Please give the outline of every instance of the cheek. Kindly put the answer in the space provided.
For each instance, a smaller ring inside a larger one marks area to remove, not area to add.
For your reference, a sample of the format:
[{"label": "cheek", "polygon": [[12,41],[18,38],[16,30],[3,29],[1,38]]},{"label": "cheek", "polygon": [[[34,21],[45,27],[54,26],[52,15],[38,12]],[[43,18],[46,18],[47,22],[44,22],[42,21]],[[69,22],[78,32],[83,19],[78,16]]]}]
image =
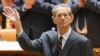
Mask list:
[{"label": "cheek", "polygon": [[57,24],[58,20],[56,19],[53,20],[54,24]]},{"label": "cheek", "polygon": [[68,21],[70,24],[72,22],[71,18],[69,18],[65,20]]},{"label": "cheek", "polygon": [[67,19],[65,20],[66,24],[70,24],[71,22],[71,20],[69,19]]}]

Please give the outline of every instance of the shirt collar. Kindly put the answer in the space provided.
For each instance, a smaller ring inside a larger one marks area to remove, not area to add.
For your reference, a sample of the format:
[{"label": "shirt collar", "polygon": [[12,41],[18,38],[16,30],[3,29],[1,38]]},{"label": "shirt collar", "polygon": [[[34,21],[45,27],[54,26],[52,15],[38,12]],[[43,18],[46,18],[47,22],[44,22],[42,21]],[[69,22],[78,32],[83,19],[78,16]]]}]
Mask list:
[{"label": "shirt collar", "polygon": [[[71,26],[66,33],[62,35],[63,39],[66,40],[67,40],[71,32]],[[58,30],[58,37],[61,36]]]}]

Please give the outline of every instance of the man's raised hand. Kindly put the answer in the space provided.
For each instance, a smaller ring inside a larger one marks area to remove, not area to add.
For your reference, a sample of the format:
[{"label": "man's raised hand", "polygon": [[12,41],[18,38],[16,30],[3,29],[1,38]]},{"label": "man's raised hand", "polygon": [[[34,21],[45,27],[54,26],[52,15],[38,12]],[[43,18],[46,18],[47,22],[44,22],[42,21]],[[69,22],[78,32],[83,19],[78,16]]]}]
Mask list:
[{"label": "man's raised hand", "polygon": [[12,8],[8,6],[5,6],[3,10],[4,10],[3,14],[12,21],[14,21],[20,19],[20,18],[19,14],[15,8]]}]

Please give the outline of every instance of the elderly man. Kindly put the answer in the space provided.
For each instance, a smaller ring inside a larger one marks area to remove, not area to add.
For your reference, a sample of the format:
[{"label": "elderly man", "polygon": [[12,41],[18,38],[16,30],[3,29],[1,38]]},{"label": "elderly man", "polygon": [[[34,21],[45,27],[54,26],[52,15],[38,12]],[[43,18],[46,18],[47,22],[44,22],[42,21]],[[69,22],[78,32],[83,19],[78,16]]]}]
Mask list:
[{"label": "elderly man", "polygon": [[71,11],[70,7],[69,7],[64,4],[59,4],[61,5],[56,5],[52,10],[52,19],[57,28],[57,31],[55,31],[51,30],[43,33],[39,39],[36,39],[31,41],[27,35],[25,33],[23,29],[20,21],[20,17],[17,11],[15,10],[17,9],[13,9],[9,7],[5,7],[4,9],[4,13],[3,14],[7,17],[13,22],[14,22],[16,28],[17,34],[17,39],[22,48],[26,51],[28,51],[32,52],[36,50],[37,50],[43,53],[43,56],[93,56],[92,46],[91,41],[82,35],[81,35],[77,33],[71,28],[70,24],[72,23],[73,19],[73,15]]}]

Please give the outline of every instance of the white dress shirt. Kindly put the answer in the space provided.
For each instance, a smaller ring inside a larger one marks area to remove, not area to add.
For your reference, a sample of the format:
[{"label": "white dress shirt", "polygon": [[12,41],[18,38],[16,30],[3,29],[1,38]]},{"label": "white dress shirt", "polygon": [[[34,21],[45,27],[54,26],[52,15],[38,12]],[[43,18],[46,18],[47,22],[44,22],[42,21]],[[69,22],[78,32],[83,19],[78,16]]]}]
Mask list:
[{"label": "white dress shirt", "polygon": [[[68,32],[66,32],[66,33],[62,35],[63,39],[62,40],[62,50],[64,46],[71,32],[71,26],[68,30]],[[61,36],[59,32],[58,30],[58,39],[59,37],[60,36]]]}]

